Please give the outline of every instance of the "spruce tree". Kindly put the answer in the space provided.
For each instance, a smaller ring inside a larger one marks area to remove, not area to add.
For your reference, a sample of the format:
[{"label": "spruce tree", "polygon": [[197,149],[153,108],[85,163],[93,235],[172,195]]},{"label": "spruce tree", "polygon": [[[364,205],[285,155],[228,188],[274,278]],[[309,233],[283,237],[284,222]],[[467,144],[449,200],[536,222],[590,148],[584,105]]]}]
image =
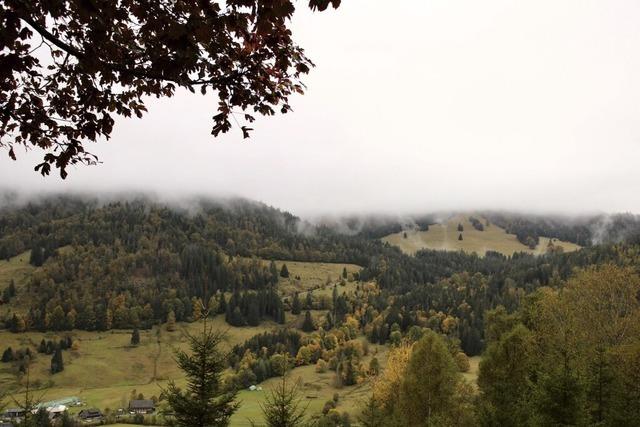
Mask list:
[{"label": "spruce tree", "polygon": [[1,360],[3,363],[7,363],[13,361],[14,359],[14,355],[13,351],[11,347],[8,347],[3,353]]},{"label": "spruce tree", "polygon": [[315,330],[315,326],[309,310],[306,310],[304,321],[302,325],[302,330],[306,332],[311,332]]},{"label": "spruce tree", "polygon": [[260,404],[267,427],[295,427],[303,425],[306,409],[306,407],[301,407],[302,397],[299,396],[298,384],[294,384],[292,387],[288,387],[286,381],[286,374],[284,374],[279,385],[275,387],[271,390],[270,395],[266,397],[264,405]]},{"label": "spruce tree", "polygon": [[45,408],[41,406],[33,416],[33,418],[26,422],[25,427],[51,427],[52,425],[51,421],[49,417],[49,414]]},{"label": "spruce tree", "polygon": [[275,285],[278,281],[278,276],[279,276],[276,264],[273,260],[270,263],[269,270],[271,278],[271,283]]},{"label": "spruce tree", "polygon": [[481,392],[480,399],[481,407],[489,409],[481,411],[481,420],[484,425],[526,425],[526,421],[531,418],[531,402],[534,390],[530,378],[533,355],[534,339],[532,333],[522,325],[518,325],[510,331],[503,333],[497,341],[490,342],[480,363],[479,376],[477,382]]},{"label": "spruce tree", "polygon": [[363,427],[383,427],[390,424],[385,419],[386,415],[382,409],[379,406],[373,397],[369,398],[358,419],[358,420]]},{"label": "spruce tree", "polygon": [[247,320],[247,324],[250,326],[258,326],[260,322],[260,311],[259,306],[257,301],[254,301],[253,303],[249,305],[248,309]]},{"label": "spruce tree", "polygon": [[286,264],[283,264],[280,272],[280,276],[284,278],[289,278],[289,272],[287,267]]},{"label": "spruce tree", "polygon": [[62,352],[60,348],[61,347],[56,347],[56,350],[55,350],[51,360],[51,374],[55,374],[64,370],[64,365],[62,356]]},{"label": "spruce tree", "polygon": [[65,411],[59,421],[58,424],[59,427],[75,427],[78,425],[69,414],[68,411]]},{"label": "spruce tree", "polygon": [[164,392],[168,403],[174,414],[176,427],[197,427],[228,426],[230,416],[237,410],[239,404],[235,402],[237,391],[222,391],[222,375],[227,367],[227,355],[221,352],[220,347],[224,338],[223,334],[208,328],[205,320],[202,333],[198,335],[187,335],[191,352],[177,351],[175,357],[178,365],[185,375],[188,382],[184,391],[172,381]]},{"label": "spruce tree", "polygon": [[461,232],[458,237],[458,240],[461,241],[463,240],[463,236]]},{"label": "spruce tree", "polygon": [[219,314],[223,314],[226,313],[227,309],[227,301],[224,295],[225,294],[221,292],[219,297],[218,306],[218,312]]},{"label": "spruce tree", "polygon": [[134,328],[134,329],[131,336],[131,345],[137,346],[140,342],[140,334],[138,328]]},{"label": "spruce tree", "polygon": [[12,278],[7,288],[5,288],[2,295],[2,299],[5,303],[9,302],[11,298],[13,298],[16,294],[15,282]]},{"label": "spruce tree", "polygon": [[311,291],[307,292],[305,300],[305,309],[309,310],[313,308],[313,295]]},{"label": "spruce tree", "polygon": [[34,266],[39,267],[43,265],[44,259],[42,248],[38,245],[39,246],[34,246],[31,251],[29,263]]},{"label": "spruce tree", "polygon": [[348,274],[346,267],[343,268],[342,276],[345,280],[346,278],[347,280]]},{"label": "spruce tree", "polygon": [[302,305],[297,292],[296,292],[293,297],[291,313],[296,315],[300,314],[302,309]]}]

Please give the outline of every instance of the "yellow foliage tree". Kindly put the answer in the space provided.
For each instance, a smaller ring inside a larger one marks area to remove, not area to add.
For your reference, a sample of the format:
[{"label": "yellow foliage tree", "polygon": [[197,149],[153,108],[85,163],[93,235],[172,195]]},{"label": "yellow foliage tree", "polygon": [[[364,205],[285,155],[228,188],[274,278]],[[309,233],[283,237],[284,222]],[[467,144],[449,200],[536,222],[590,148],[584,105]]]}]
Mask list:
[{"label": "yellow foliage tree", "polygon": [[403,380],[407,365],[411,355],[411,346],[405,344],[395,348],[390,351],[385,368],[373,383],[372,388],[374,402],[379,406],[390,410],[394,405],[398,398],[402,381]]}]

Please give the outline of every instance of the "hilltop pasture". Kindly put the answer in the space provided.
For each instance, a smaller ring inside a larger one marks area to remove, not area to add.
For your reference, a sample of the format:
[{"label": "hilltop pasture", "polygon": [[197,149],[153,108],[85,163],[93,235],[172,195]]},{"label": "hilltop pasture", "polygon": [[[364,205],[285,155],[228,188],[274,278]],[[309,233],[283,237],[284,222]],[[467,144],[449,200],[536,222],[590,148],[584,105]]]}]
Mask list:
[{"label": "hilltop pasture", "polygon": [[[540,241],[535,249],[531,249],[517,240],[516,235],[508,233],[502,228],[494,224],[486,225],[486,218],[478,217],[484,226],[484,231],[476,230],[469,220],[470,215],[459,214],[430,226],[428,231],[409,230],[388,235],[382,238],[383,241],[398,247],[407,254],[413,254],[422,249],[432,249],[436,250],[474,252],[482,256],[488,251],[496,251],[508,256],[518,252],[524,252],[538,255],[546,253],[550,238],[540,236]],[[577,250],[581,247],[573,243],[552,239],[553,245],[560,246],[566,252]],[[462,233],[458,232],[458,224],[462,224],[463,228]],[[462,234],[462,240],[458,240],[460,234]]]}]

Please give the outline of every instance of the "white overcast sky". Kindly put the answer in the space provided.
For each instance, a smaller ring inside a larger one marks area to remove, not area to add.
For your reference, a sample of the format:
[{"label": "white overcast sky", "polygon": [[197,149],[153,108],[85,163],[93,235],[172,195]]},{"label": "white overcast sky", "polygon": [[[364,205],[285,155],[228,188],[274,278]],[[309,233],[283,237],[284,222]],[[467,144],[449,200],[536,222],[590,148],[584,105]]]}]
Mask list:
[{"label": "white overcast sky", "polygon": [[188,194],[237,195],[255,199],[304,215],[321,213],[430,211],[439,209],[494,208],[571,212],[600,211],[640,211],[640,2],[636,0],[500,0],[345,0],[338,10],[312,14],[301,0],[293,24],[295,38],[317,65],[306,79],[308,93],[292,100],[294,113],[256,121],[252,139],[242,142],[239,129],[215,141],[210,134],[216,99],[183,93],[173,99],[148,101],[149,114],[140,120],[118,120],[111,141],[89,147],[104,162],[101,166],[73,168],[65,182],[54,176],[42,178],[31,169],[39,157],[23,154],[18,162],[0,159],[0,183],[25,192],[143,190],[173,197]]}]

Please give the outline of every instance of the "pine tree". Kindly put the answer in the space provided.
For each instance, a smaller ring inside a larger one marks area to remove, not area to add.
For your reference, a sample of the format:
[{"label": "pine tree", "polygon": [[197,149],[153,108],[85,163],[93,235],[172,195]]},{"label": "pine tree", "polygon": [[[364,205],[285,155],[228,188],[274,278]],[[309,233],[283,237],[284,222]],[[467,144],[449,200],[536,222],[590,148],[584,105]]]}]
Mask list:
[{"label": "pine tree", "polygon": [[224,295],[225,294],[221,292],[220,294],[218,308],[218,312],[219,314],[223,314],[226,313],[227,309],[227,301]]},{"label": "pine tree", "polygon": [[315,330],[315,326],[310,312],[308,309],[305,314],[305,317],[302,326],[302,330],[306,332],[311,332]]},{"label": "pine tree", "polygon": [[278,281],[278,276],[279,276],[276,264],[273,260],[270,263],[269,270],[271,278],[271,283],[275,285]]},{"label": "pine tree", "polygon": [[296,292],[293,297],[291,313],[295,315],[297,315],[301,313],[302,307],[301,301],[300,301],[298,293]]},{"label": "pine tree", "polygon": [[311,291],[310,291],[308,292],[307,292],[305,300],[305,306],[304,308],[308,310],[313,309],[313,295]]},{"label": "pine tree", "polygon": [[247,318],[247,324],[250,326],[258,326],[260,322],[260,311],[259,306],[257,301],[252,302],[254,303],[249,304]]},{"label": "pine tree", "polygon": [[363,427],[382,427],[388,425],[386,421],[384,412],[378,405],[374,398],[372,396],[367,402],[363,409],[361,414],[358,418],[358,420]]},{"label": "pine tree", "polygon": [[56,350],[55,350],[51,360],[51,373],[54,374],[60,372],[64,370],[64,366],[62,354],[60,347],[56,347]]},{"label": "pine tree", "polygon": [[289,272],[287,267],[286,264],[283,264],[280,272],[280,276],[284,278],[289,278]]},{"label": "pine tree", "polygon": [[489,425],[526,425],[526,421],[531,418],[531,398],[533,391],[531,382],[529,377],[532,363],[532,350],[534,341],[530,331],[521,324],[510,331],[503,333],[497,341],[490,342],[480,365],[478,384],[481,391],[481,402],[483,407],[491,409],[482,412],[482,423]]},{"label": "pine tree", "polygon": [[3,353],[1,360],[3,363],[7,363],[13,361],[14,359],[14,355],[13,351],[11,347],[8,347]]},{"label": "pine tree", "polygon": [[463,236],[461,232],[458,237],[458,240],[461,241],[463,240]]},{"label": "pine tree", "polygon": [[52,427],[51,421],[49,417],[49,414],[45,408],[41,407],[37,411],[33,416],[33,418],[27,423],[25,427]]},{"label": "pine tree", "polygon": [[76,427],[77,425],[69,414],[68,411],[65,411],[62,416],[58,424],[59,427]]},{"label": "pine tree", "polygon": [[21,316],[17,316],[15,313],[12,317],[11,324],[10,328],[11,332],[17,333],[18,332],[24,332],[26,329],[26,323],[23,317]]},{"label": "pine tree", "polygon": [[346,278],[347,280],[348,274],[346,267],[343,268],[342,276],[345,280]]},{"label": "pine tree", "polygon": [[198,335],[187,335],[189,343],[191,354],[181,351],[176,352],[176,360],[180,369],[185,373],[187,380],[187,385],[184,391],[177,387],[172,380],[164,392],[168,403],[174,413],[176,427],[199,427],[222,426],[228,425],[230,416],[237,410],[239,404],[235,402],[237,391],[222,391],[222,375],[227,367],[227,355],[219,351],[224,338],[223,334],[208,328],[205,321],[202,333]]},{"label": "pine tree", "polygon": [[34,398],[30,381],[30,360],[26,360],[26,362],[20,365],[20,372],[24,374],[24,398],[20,401],[13,399],[15,405],[23,411],[24,411],[24,418],[19,425],[22,427],[46,427],[50,426],[48,415],[45,411],[47,418],[39,420],[36,414],[36,410],[40,401],[36,398]]},{"label": "pine tree", "polygon": [[267,427],[295,427],[303,425],[306,409],[306,407],[301,407],[302,397],[299,396],[298,384],[294,384],[293,387],[288,387],[286,381],[286,374],[282,376],[280,384],[272,389],[269,396],[266,397],[264,405],[260,404]]},{"label": "pine tree", "polygon": [[131,345],[137,346],[140,342],[140,334],[138,328],[134,328],[134,329],[131,336]]},{"label": "pine tree", "polygon": [[39,267],[43,265],[44,259],[43,252],[42,248],[38,245],[33,247],[31,251],[29,263],[34,266]]},{"label": "pine tree", "polygon": [[12,278],[7,288],[4,289],[2,296],[2,300],[6,303],[10,301],[16,294],[16,290],[15,283],[13,279]]}]

